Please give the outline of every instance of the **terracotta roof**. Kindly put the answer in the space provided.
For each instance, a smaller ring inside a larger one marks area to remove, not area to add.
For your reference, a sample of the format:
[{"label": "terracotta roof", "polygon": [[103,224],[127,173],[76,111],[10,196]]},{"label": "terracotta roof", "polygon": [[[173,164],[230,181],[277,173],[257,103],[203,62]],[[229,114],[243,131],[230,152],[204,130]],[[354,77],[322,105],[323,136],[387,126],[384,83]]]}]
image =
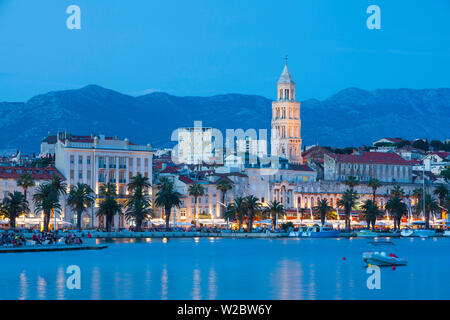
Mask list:
[{"label": "terracotta roof", "polygon": [[179,180],[187,184],[193,184],[194,182],[193,180],[186,176],[179,176]]},{"label": "terracotta roof", "polygon": [[432,152],[428,155],[436,155],[441,158],[444,159],[446,159],[450,154],[450,152],[438,151],[436,152]]},{"label": "terracotta roof", "polygon": [[411,165],[421,165],[422,163],[422,161],[421,160],[413,159],[408,161]]},{"label": "terracotta roof", "polygon": [[309,167],[310,166],[304,165],[299,165],[291,164],[290,166],[291,170],[300,171],[309,171],[313,172],[314,170]]},{"label": "terracotta roof", "polygon": [[182,169],[180,167],[172,166],[167,166],[165,169],[160,172],[161,173],[176,173],[180,170]]},{"label": "terracotta roof", "polygon": [[248,176],[242,173],[238,172],[231,172],[229,173],[216,173],[213,175],[220,177],[227,177],[231,176],[244,177],[248,177]]},{"label": "terracotta roof", "polygon": [[374,152],[363,152],[362,155],[357,155],[337,154],[333,157],[339,162],[350,163],[365,163],[390,164],[407,165],[411,164],[406,160],[400,156],[394,153]]},{"label": "terracotta roof", "polygon": [[0,166],[0,179],[18,179],[22,174],[27,173],[31,174],[34,180],[52,180],[55,175],[56,175],[64,179],[64,178],[55,167],[38,168],[36,167],[26,167],[4,166]]}]

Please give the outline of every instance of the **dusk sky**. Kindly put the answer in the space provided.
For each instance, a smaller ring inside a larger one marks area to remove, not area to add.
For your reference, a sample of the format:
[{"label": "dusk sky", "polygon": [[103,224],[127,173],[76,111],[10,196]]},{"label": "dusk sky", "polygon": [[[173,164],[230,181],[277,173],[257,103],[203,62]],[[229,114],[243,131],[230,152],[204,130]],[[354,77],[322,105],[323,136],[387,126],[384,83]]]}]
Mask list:
[{"label": "dusk sky", "polygon": [[[408,87],[416,89],[450,87],[450,1],[386,0],[300,0],[271,1],[215,0],[168,1],[120,0],[0,0],[0,101],[26,101],[34,95],[54,90],[74,89],[90,84],[96,84],[125,93],[137,95],[155,91],[162,91],[177,95],[210,95],[228,93],[256,94],[274,98],[277,80],[283,68],[285,54],[289,54],[289,67],[297,85],[297,98],[301,100],[312,98],[323,99],[349,86],[367,89]],[[69,30],[66,26],[66,8],[73,3],[81,8],[81,30]],[[381,8],[381,30],[370,30],[366,27],[367,7],[374,4]]]}]

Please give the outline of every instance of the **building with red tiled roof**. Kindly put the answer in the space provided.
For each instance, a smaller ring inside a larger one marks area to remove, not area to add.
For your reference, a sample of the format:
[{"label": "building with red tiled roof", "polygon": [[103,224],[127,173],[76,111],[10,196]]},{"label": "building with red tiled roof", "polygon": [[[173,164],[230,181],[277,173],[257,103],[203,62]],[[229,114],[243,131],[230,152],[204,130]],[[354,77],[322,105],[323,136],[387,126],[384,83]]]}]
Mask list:
[{"label": "building with red tiled roof", "polygon": [[361,181],[369,181],[374,178],[384,182],[389,182],[410,183],[412,180],[412,164],[397,154],[390,152],[363,152],[357,155],[345,155],[339,154],[331,155],[325,155],[324,168],[324,179],[329,180],[346,181],[350,175]]},{"label": "building with red tiled roof", "polygon": [[[60,172],[54,167],[47,167],[43,168],[37,167],[9,166],[0,166],[0,201],[9,196],[9,193],[14,193],[15,191],[24,192],[23,188],[17,185],[18,178],[24,174],[28,174],[32,176],[35,182],[35,186],[29,187],[27,190],[27,195],[28,205],[30,210],[26,217],[24,218],[17,219],[16,224],[21,226],[30,227],[37,227],[42,219],[36,217],[35,207],[32,199],[37,187],[42,184],[49,182],[56,176],[63,178]],[[61,223],[61,218],[59,217],[57,222]],[[64,211],[61,214],[62,217],[64,215]]]},{"label": "building with red tiled roof", "polygon": [[8,179],[17,180],[22,174],[26,173],[31,175],[35,181],[41,181],[52,180],[54,176],[58,176],[64,179],[64,178],[55,167],[37,168],[39,167],[27,167],[5,166],[0,166],[0,179]]}]

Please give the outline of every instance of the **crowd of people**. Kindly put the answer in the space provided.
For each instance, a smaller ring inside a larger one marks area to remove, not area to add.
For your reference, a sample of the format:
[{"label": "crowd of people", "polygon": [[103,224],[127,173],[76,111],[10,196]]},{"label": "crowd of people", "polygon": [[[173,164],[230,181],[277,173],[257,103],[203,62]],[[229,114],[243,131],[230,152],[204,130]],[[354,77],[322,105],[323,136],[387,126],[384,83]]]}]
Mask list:
[{"label": "crowd of people", "polygon": [[19,234],[12,232],[5,232],[1,234],[0,240],[0,244],[3,246],[22,246],[26,245],[26,241],[25,237],[21,234]]},{"label": "crowd of people", "polygon": [[[12,246],[41,245],[45,245],[60,244],[64,243],[70,245],[82,244],[83,242],[82,238],[86,235],[77,236],[79,235],[68,233],[64,238],[57,234],[59,233],[49,232],[33,232],[31,237],[25,237],[24,233],[17,231],[5,231],[0,234],[0,246]],[[87,237],[89,238],[92,236],[88,233]]]}]

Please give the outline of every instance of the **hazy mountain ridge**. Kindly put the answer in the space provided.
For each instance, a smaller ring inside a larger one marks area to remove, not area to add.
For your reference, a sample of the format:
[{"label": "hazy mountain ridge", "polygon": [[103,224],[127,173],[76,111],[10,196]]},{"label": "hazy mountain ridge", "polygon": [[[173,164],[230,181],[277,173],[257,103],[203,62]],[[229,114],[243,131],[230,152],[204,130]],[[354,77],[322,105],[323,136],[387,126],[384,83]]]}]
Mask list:
[{"label": "hazy mountain ridge", "polygon": [[[17,102],[0,102],[0,149],[9,148],[18,148],[28,151],[39,151],[40,140],[49,132],[54,133],[59,130],[80,134],[101,133],[126,137],[138,143],[150,143],[157,147],[171,145],[170,138],[172,131],[181,126],[193,126],[195,120],[203,121],[203,126],[219,128],[225,135],[225,129],[270,128],[271,114],[271,100],[257,95],[228,94],[205,97],[179,97],[160,92],[134,97],[95,85],[91,85],[75,90],[54,91],[33,97],[25,103]],[[370,91],[349,87],[322,101],[311,99],[301,103],[302,135],[305,144],[319,143],[323,145],[343,146],[369,144],[374,140],[384,136],[409,138],[424,137],[441,140],[450,138],[450,88],[417,90],[409,89],[382,89]]]}]

